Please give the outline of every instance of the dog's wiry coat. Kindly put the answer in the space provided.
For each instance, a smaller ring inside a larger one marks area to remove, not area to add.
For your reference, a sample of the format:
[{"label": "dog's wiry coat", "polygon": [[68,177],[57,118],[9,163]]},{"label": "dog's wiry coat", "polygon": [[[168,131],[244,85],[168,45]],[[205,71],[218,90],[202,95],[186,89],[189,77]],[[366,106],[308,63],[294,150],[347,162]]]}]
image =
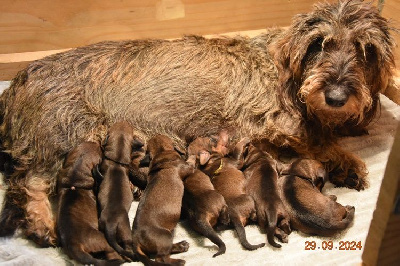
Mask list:
[{"label": "dog's wiry coat", "polygon": [[[363,189],[366,185],[366,168],[362,161],[336,144],[337,135],[361,132],[374,116],[379,105],[378,92],[383,91],[392,78],[394,63],[392,50],[394,45],[386,19],[382,18],[374,7],[359,0],[351,1],[347,0],[334,4],[319,5],[310,13],[297,16],[287,31],[271,30],[253,38],[240,37],[207,39],[193,36],[171,41],[161,40],[143,40],[99,43],[50,56],[34,62],[20,72],[0,98],[1,129],[0,134],[2,146],[18,163],[15,172],[10,176],[6,199],[13,199],[13,203],[7,202],[0,218],[0,225],[8,229],[1,232],[2,235],[11,234],[16,225],[11,223],[11,216],[20,217],[21,208],[27,218],[27,232],[42,238],[53,230],[50,212],[44,211],[37,215],[34,208],[49,209],[46,195],[54,191],[55,176],[61,165],[61,157],[82,141],[103,139],[109,125],[120,120],[127,120],[138,129],[145,139],[157,133],[166,134],[182,145],[184,141],[200,135],[216,133],[222,128],[235,129],[236,139],[245,136],[266,140],[278,146],[291,146],[301,154],[324,161],[327,168],[335,171],[332,180],[337,185]],[[42,200],[37,201],[34,195],[45,195]],[[31,185],[40,183],[40,188]]]}]

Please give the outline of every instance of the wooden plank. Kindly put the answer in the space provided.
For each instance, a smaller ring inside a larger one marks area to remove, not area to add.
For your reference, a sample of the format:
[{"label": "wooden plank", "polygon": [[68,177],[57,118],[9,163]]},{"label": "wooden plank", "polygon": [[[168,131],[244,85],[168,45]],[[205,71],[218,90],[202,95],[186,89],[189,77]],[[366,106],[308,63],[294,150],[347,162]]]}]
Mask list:
[{"label": "wooden plank", "polygon": [[384,93],[387,97],[397,104],[399,104],[400,106],[400,70],[399,70],[395,72],[395,75],[393,81],[386,89]]},{"label": "wooden plank", "polygon": [[315,0],[301,0],[293,1],[271,0],[267,1],[259,0],[157,0],[141,1],[77,0],[18,0],[8,1],[2,0],[0,15],[0,54],[65,49],[89,44],[105,40],[116,40],[136,38],[175,38],[187,34],[213,34],[234,31],[257,29],[274,26],[289,25],[294,14],[310,11]]},{"label": "wooden plank", "polygon": [[[395,243],[391,248],[392,241],[399,241],[399,223],[397,223],[396,227],[392,227],[398,218],[398,214],[394,218],[392,213],[396,197],[396,193],[399,194],[400,164],[400,127],[398,127],[391,153],[390,153],[381,187],[378,198],[377,204],[366,240],[364,250],[362,255],[362,259],[365,265],[399,265],[397,264],[377,264],[379,258],[380,260],[385,259],[389,261],[400,257],[400,252],[395,254],[399,247],[399,242]],[[383,258],[383,256],[393,255],[396,257]],[[388,233],[385,235],[385,230]]]},{"label": "wooden plank", "polygon": [[397,47],[395,51],[395,59],[397,67],[398,68],[400,68],[400,15],[400,0],[385,0],[383,9],[382,14],[384,17],[388,18],[391,23],[392,27],[398,29],[397,32],[393,32],[393,37],[394,37],[397,44]]}]

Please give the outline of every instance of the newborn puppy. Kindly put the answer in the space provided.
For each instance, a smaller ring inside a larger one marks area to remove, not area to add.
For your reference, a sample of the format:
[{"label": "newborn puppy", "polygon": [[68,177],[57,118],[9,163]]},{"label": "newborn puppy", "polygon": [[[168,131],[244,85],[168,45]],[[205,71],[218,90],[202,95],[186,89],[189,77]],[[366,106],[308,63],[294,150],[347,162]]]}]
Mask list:
[{"label": "newborn puppy", "polygon": [[290,234],[290,225],[289,216],[280,198],[278,186],[278,180],[277,163],[269,154],[252,145],[248,145],[243,168],[243,172],[247,180],[246,187],[246,193],[254,198],[258,223],[261,228],[266,230],[268,242],[273,246],[279,248],[282,246],[274,241],[274,234],[281,242],[288,243],[288,234]]},{"label": "newborn puppy", "polygon": [[104,151],[104,157],[100,168],[100,172],[103,179],[99,187],[98,198],[100,212],[99,225],[100,229],[104,232],[107,239],[111,246],[119,253],[134,260],[135,258],[132,248],[132,234],[130,226],[128,213],[133,200],[133,195],[129,178],[129,172],[132,167],[132,154],[142,149],[143,143],[135,137],[133,128],[126,122],[119,122],[114,124],[110,127],[106,141],[103,147]]},{"label": "newborn puppy", "polygon": [[248,139],[243,139],[236,145],[230,157],[224,157],[226,152],[225,150],[227,145],[228,137],[226,132],[222,131],[220,134],[217,146],[214,150],[207,164],[202,169],[211,179],[211,181],[217,191],[224,197],[228,207],[228,211],[231,223],[232,223],[237,233],[242,246],[249,250],[253,250],[264,246],[265,244],[252,245],[247,240],[244,227],[248,222],[249,219],[255,221],[256,221],[256,216],[255,203],[251,196],[247,195],[245,191],[245,186],[246,180],[242,172],[239,170],[243,164],[243,148],[251,141]]},{"label": "newborn puppy", "polygon": [[348,227],[354,218],[355,207],[351,206],[343,206],[336,202],[336,196],[326,196],[321,193],[321,190],[328,177],[326,172],[321,163],[317,161],[308,159],[298,159],[281,172],[281,176],[278,181],[280,188],[281,197],[286,208],[290,215],[292,228],[300,231],[304,233],[325,236],[330,236]]},{"label": "newborn puppy", "polygon": [[[213,255],[213,258],[226,252],[225,244],[214,230],[213,227],[219,222],[226,225],[229,224],[228,208],[223,196],[215,190],[208,176],[198,169],[195,169],[194,173],[188,176],[184,181],[184,186],[183,209],[187,217],[192,228],[197,232],[208,238],[218,246],[218,252]],[[188,163],[195,167],[197,163],[203,164],[207,162],[210,156],[211,149],[210,140],[209,138],[197,138],[188,146]]]},{"label": "newborn puppy", "polygon": [[[148,141],[147,149],[150,159],[148,182],[147,186],[140,200],[134,220],[133,225],[133,234],[134,250],[138,257],[145,265],[154,264],[164,264],[183,265],[186,261],[179,259],[170,258],[170,254],[184,252],[188,250],[189,244],[185,241],[173,244],[173,231],[179,221],[181,212],[182,200],[184,189],[183,180],[193,173],[193,168],[182,159],[179,153],[175,150],[171,139],[162,135],[157,135]],[[155,262],[149,259],[148,254],[156,254]]]},{"label": "newborn puppy", "polygon": [[101,162],[102,154],[99,144],[92,142],[83,142],[69,153],[59,174],[57,186],[58,186],[59,203],[57,215],[57,229],[61,245],[66,254],[76,261],[85,264],[93,264],[98,265],[112,263],[94,258],[92,253],[105,253],[106,258],[118,264],[123,262],[121,258],[108,243],[103,234],[98,229],[98,216],[96,198],[93,190],[95,186],[95,181],[92,175],[93,169]]}]

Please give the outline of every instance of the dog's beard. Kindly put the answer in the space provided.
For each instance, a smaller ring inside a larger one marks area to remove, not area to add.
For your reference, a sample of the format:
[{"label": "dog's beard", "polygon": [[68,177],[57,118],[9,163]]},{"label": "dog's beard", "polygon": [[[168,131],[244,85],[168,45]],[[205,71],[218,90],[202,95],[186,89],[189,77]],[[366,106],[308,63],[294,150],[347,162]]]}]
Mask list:
[{"label": "dog's beard", "polygon": [[362,84],[358,84],[358,87],[354,93],[350,94],[346,103],[340,107],[334,107],[327,104],[325,97],[325,87],[324,80],[317,75],[311,75],[305,80],[298,93],[299,100],[306,105],[307,115],[309,118],[313,117],[318,119],[322,125],[327,126],[332,128],[343,125],[349,121],[357,125],[363,121],[365,113],[371,108],[372,100],[368,88]]}]

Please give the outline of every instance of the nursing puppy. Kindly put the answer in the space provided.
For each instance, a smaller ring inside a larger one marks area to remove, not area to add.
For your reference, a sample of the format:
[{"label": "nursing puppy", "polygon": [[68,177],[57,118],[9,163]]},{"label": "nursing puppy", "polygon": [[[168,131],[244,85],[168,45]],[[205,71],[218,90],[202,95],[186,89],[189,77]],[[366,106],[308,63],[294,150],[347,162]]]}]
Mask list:
[{"label": "nursing puppy", "polygon": [[321,163],[317,161],[308,159],[299,159],[286,168],[282,170],[279,180],[280,191],[282,200],[290,215],[292,228],[300,231],[304,233],[323,236],[331,236],[348,227],[354,218],[355,207],[351,206],[343,206],[336,202],[336,196],[325,196],[320,192],[328,176]]},{"label": "nursing puppy", "polygon": [[273,246],[279,248],[282,246],[274,241],[274,236],[276,236],[281,242],[288,243],[288,235],[291,231],[290,226],[289,216],[280,198],[278,184],[277,162],[267,153],[250,144],[247,149],[244,164],[242,169],[247,181],[246,184],[246,193],[254,198],[258,223],[261,228],[266,230],[268,242]]},{"label": "nursing puppy", "polygon": [[110,127],[106,141],[104,145],[104,157],[100,169],[101,174],[103,178],[99,188],[98,198],[100,218],[99,219],[99,227],[104,233],[111,246],[119,253],[129,258],[134,259],[134,254],[132,248],[132,234],[130,226],[128,213],[133,200],[133,195],[129,178],[129,174],[132,167],[132,154],[143,148],[143,143],[135,137],[133,128],[126,122],[117,122]]},{"label": "nursing puppy", "polygon": [[[108,243],[102,232],[98,231],[98,216],[96,198],[93,190],[95,186],[95,180],[92,175],[93,169],[101,162],[102,154],[99,144],[92,142],[83,142],[69,153],[59,174],[57,186],[58,186],[59,204],[57,215],[57,228],[59,241],[65,253],[70,257],[80,263],[100,265],[105,264],[119,264],[123,262],[121,258]],[[103,253],[109,261],[100,260],[93,257],[92,253]]]},{"label": "nursing puppy", "polygon": [[[213,258],[226,252],[226,245],[214,230],[213,228],[218,222],[225,225],[229,225],[229,221],[228,207],[223,196],[214,189],[209,177],[199,169],[195,169],[193,174],[189,175],[184,181],[183,211],[185,212],[191,226],[195,231],[205,236],[218,246],[218,252],[213,255]],[[211,142],[210,138],[202,138],[198,137],[188,146],[188,158],[187,162],[194,167],[198,164],[204,165],[209,160],[211,149]]]},{"label": "nursing puppy", "polygon": [[226,150],[228,138],[226,131],[222,131],[220,134],[217,146],[214,150],[207,164],[202,169],[211,179],[211,181],[217,191],[224,197],[228,207],[228,211],[231,223],[234,227],[237,233],[242,246],[249,250],[253,250],[264,246],[265,244],[252,245],[247,240],[244,227],[248,222],[250,220],[256,221],[256,216],[255,203],[251,196],[247,195],[245,189],[246,180],[242,172],[239,170],[243,164],[243,148],[251,141],[248,139],[243,139],[236,145],[230,157],[224,157]]},{"label": "nursing puppy", "polygon": [[[173,244],[173,231],[179,221],[181,212],[182,200],[184,189],[183,180],[188,176],[193,173],[193,167],[190,166],[182,159],[180,154],[175,150],[171,139],[162,135],[157,135],[148,141],[147,151],[151,159],[149,169],[148,183],[139,203],[133,225],[133,233],[134,251],[140,260],[146,265],[168,264],[169,265],[183,265],[186,261],[179,259],[170,258],[170,254],[184,252],[188,250],[189,244],[185,241]],[[148,254],[156,254],[155,262],[149,259]]]}]

